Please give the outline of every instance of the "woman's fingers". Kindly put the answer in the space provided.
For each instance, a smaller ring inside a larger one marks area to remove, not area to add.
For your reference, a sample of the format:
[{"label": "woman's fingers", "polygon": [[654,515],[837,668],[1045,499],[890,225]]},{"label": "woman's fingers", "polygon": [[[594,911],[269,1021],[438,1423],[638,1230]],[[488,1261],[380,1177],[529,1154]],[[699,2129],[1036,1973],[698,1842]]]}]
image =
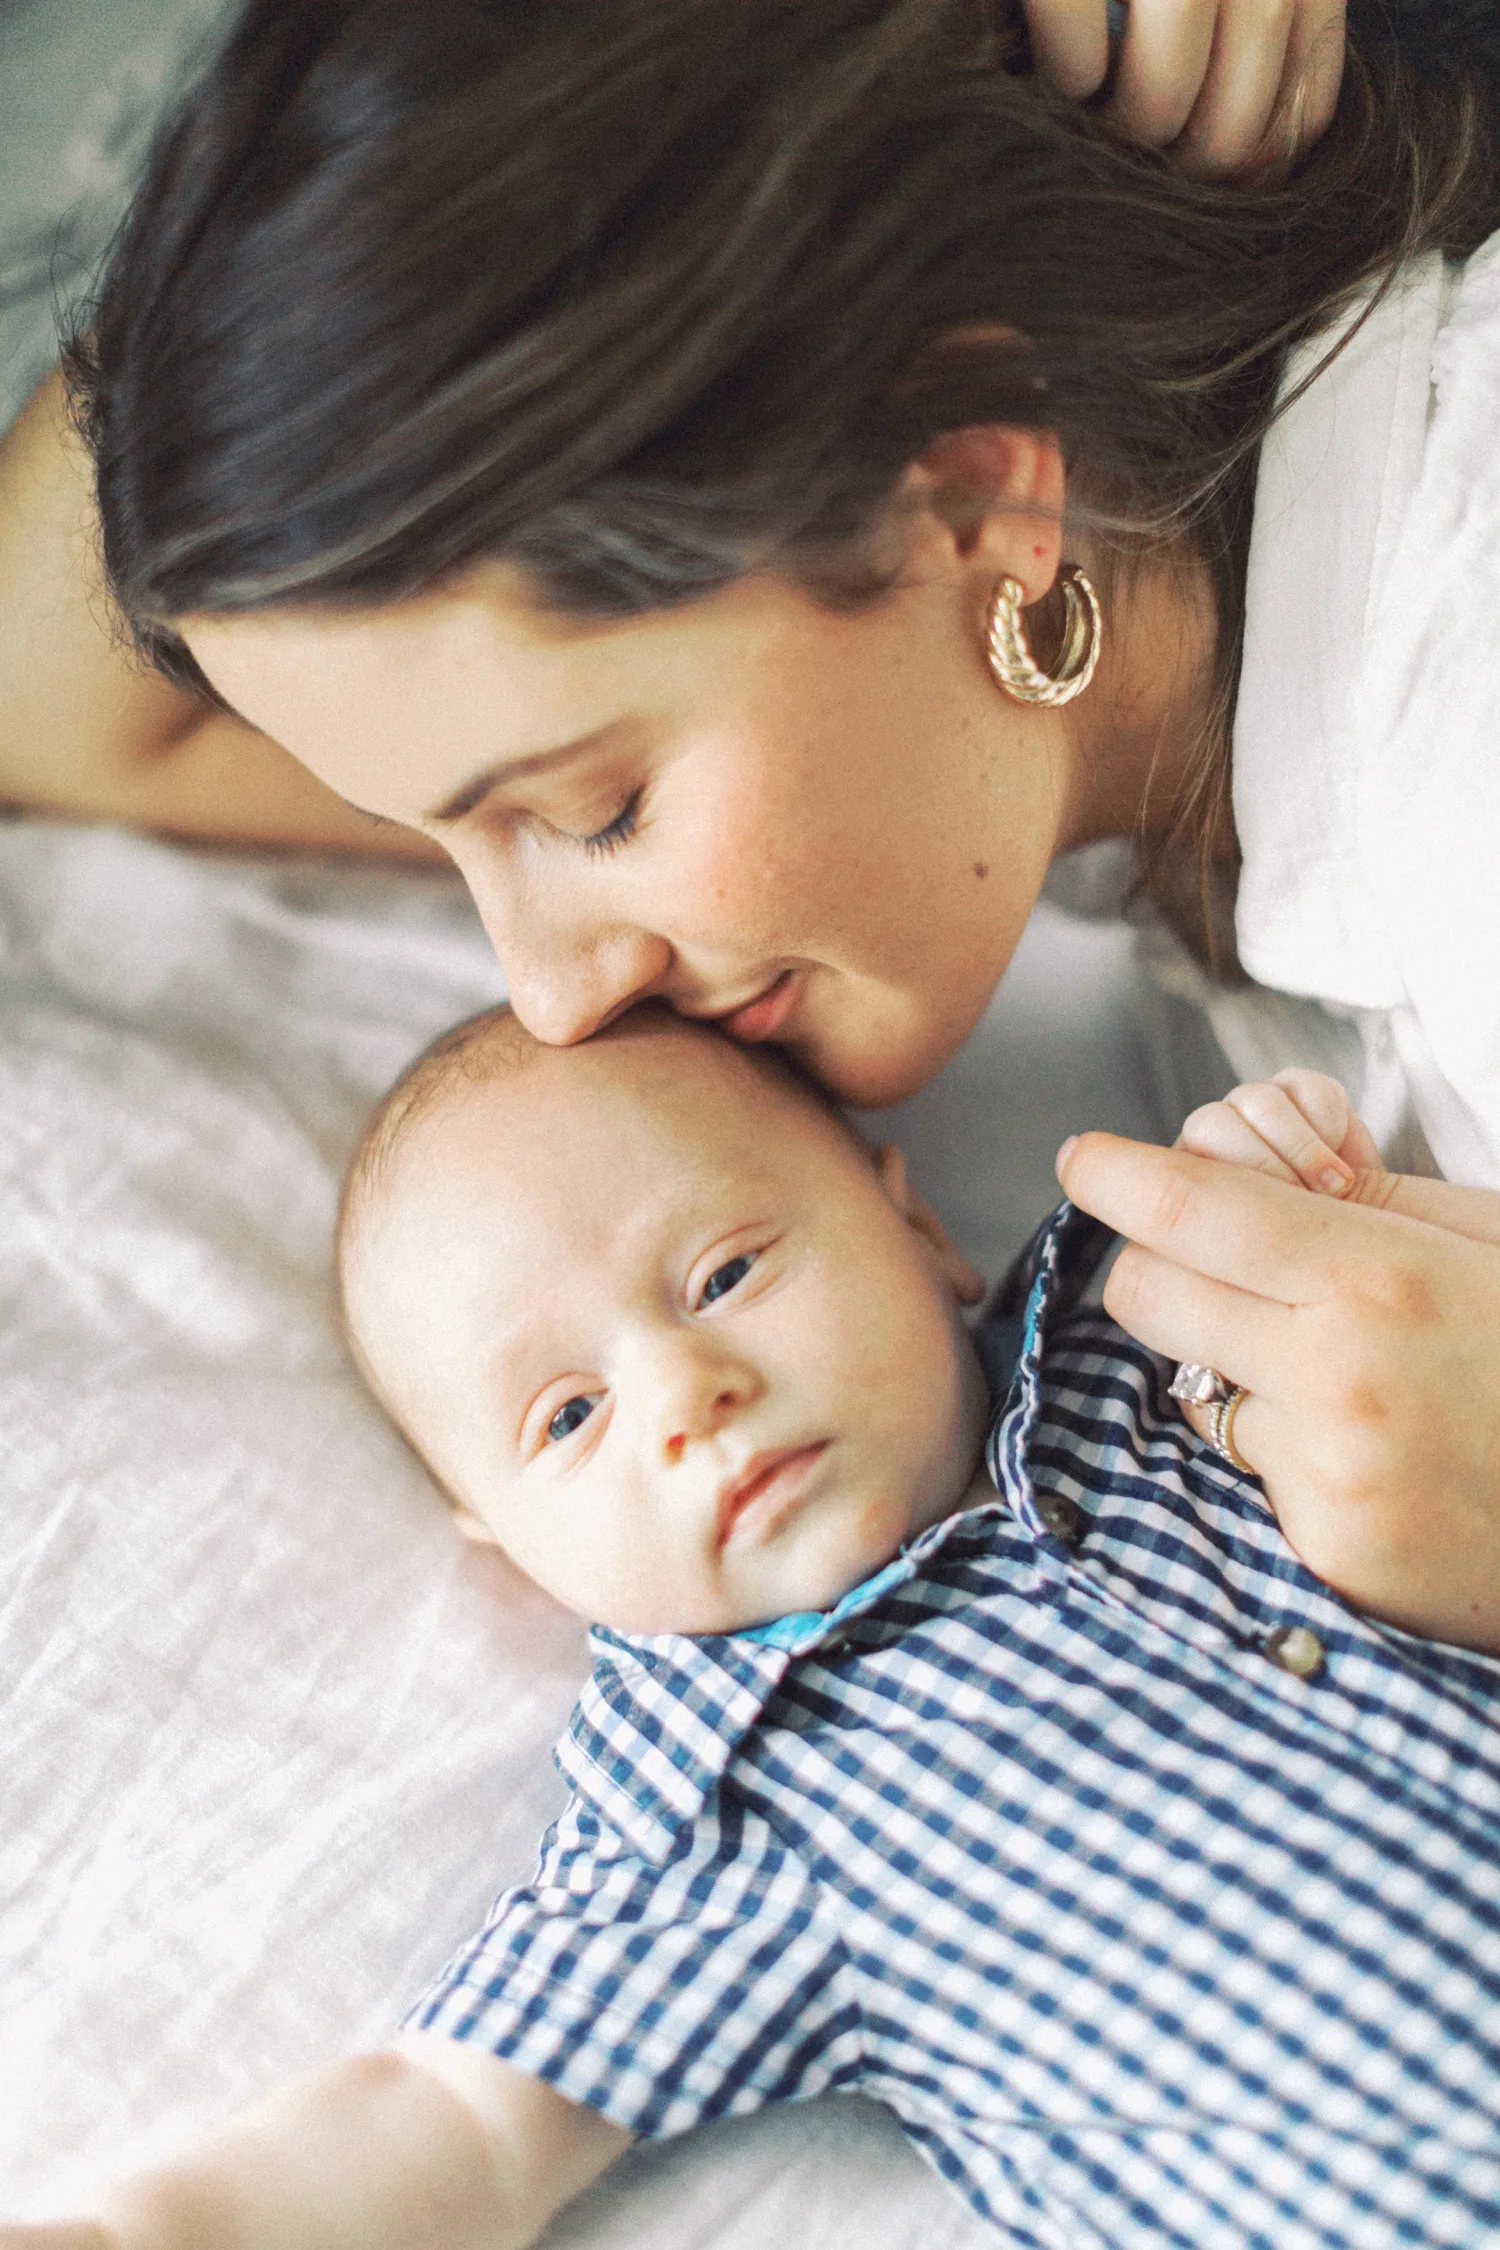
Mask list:
[{"label": "woman's fingers", "polygon": [[1197,98],[1173,147],[1183,169],[1199,177],[1225,177],[1248,169],[1260,155],[1278,109],[1295,15],[1295,0],[1223,0],[1217,11],[1212,47]]},{"label": "woman's fingers", "polygon": [[1400,1228],[1404,1222],[1393,1213],[1354,1208],[1251,1170],[1098,1132],[1068,1142],[1059,1157],[1059,1177],[1068,1196],[1125,1237],[1199,1274],[1285,1305],[1319,1302],[1337,1285],[1342,1268],[1369,1244],[1369,1230]]},{"label": "woman's fingers", "polygon": [[1219,0],[1213,47],[1198,99],[1172,151],[1185,170],[1202,178],[1283,170],[1322,134],[1332,118],[1342,77],[1345,36],[1345,0]]},{"label": "woman's fingers", "polygon": [[[1126,137],[1151,147],[1165,147],[1179,139],[1199,100],[1214,50],[1219,6],[1216,0],[1131,0],[1112,96],[1105,113],[1112,125]],[[1284,38],[1275,58],[1278,81],[1285,48]],[[1227,8],[1242,4],[1242,0],[1222,0]]]},{"label": "woman's fingers", "polygon": [[[1500,1196],[1361,1169],[1344,1199],[1320,1197],[1257,1169],[1092,1134],[1064,1146],[1058,1171],[1071,1198],[1128,1236],[1106,1284],[1104,1305],[1129,1333],[1168,1358],[1210,1364],[1245,1392],[1228,1433],[1237,1454],[1259,1474],[1286,1539],[1308,1568],[1352,1603],[1411,1631],[1486,1650],[1500,1651],[1500,1251]],[[1201,1410],[1188,1410],[1194,1429],[1211,1441],[1215,1423]]]},{"label": "woman's fingers", "polygon": [[1464,1237],[1471,1241],[1500,1247],[1500,1192],[1455,1185],[1446,1181],[1380,1173],[1361,1173],[1353,1193],[1359,1200]]},{"label": "woman's fingers", "polygon": [[1087,99],[1105,83],[1110,63],[1110,24],[1123,18],[1114,83],[1104,114],[1121,135],[1150,147],[1169,148],[1185,170],[1204,178],[1283,169],[1324,131],[1333,114],[1343,70],[1345,0],[1131,0],[1111,8],[1105,0],[1023,0],[1033,52],[1041,76],[1070,98]]},{"label": "woman's fingers", "polygon": [[1023,0],[1033,56],[1041,75],[1058,91],[1073,99],[1086,99],[1102,85],[1109,65],[1108,11],[1106,0]]},{"label": "woman's fingers", "polygon": [[[1129,0],[1109,105],[1103,112],[1119,133],[1152,149],[1171,149],[1186,170],[1202,178],[1229,178],[1245,171],[1280,171],[1323,132],[1334,112],[1345,56],[1345,0]],[[1038,69],[1060,92],[1083,100],[1101,87],[1109,67],[1109,10],[1103,0],[1022,0]]]},{"label": "woman's fingers", "polygon": [[1210,1365],[1229,1382],[1257,1392],[1279,1391],[1296,1316],[1296,1310],[1196,1273],[1132,1242],[1123,1249],[1111,1269],[1104,1291],[1104,1308],[1133,1338],[1170,1359]]},{"label": "woman's fingers", "polygon": [[1281,85],[1260,146],[1248,168],[1273,172],[1284,170],[1323,134],[1333,117],[1343,76],[1345,56],[1346,0],[1297,0]]}]

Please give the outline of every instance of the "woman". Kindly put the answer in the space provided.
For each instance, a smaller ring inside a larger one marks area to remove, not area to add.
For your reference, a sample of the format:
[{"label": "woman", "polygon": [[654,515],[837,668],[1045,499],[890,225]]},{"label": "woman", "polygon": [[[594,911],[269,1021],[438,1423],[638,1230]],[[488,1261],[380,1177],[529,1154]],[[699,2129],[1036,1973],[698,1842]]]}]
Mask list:
[{"label": "woman", "polygon": [[[954,1052],[989,999],[1052,860],[1095,838],[1133,838],[1160,909],[1212,971],[1229,972],[1223,911],[1250,805],[1230,798],[1229,723],[1237,690],[1256,465],[1286,351],[1346,314],[1361,286],[1407,261],[1418,337],[1474,324],[1435,253],[1474,251],[1499,218],[1494,145],[1478,91],[1457,65],[1419,81],[1370,33],[1355,45],[1335,128],[1293,184],[1229,191],[1172,173],[1011,73],[1015,48],[971,0],[762,0],[428,10],[258,2],[155,161],[73,372],[97,464],[108,570],[138,638],[168,675],[222,705],[194,737],[205,756],[265,756],[237,712],[364,813],[423,832],[458,862],[495,940],[518,1012],[545,1039],[577,1040],[645,995],[789,1046],[849,1099],[886,1102],[925,1082]],[[1233,1428],[1312,1567],[1396,1620],[1483,1641],[1500,1619],[1500,1207],[1482,1165],[1489,1131],[1433,1034],[1419,1054],[1381,988],[1394,1068],[1422,1117],[1423,1068],[1478,1133],[1467,1189],[1430,1181],[1397,1212],[1297,1198],[1277,1178],[1208,1173],[1190,1157],[1090,1138],[1066,1153],[1067,1189],[1130,1237],[1109,1302],[1146,1343],[1214,1365],[1247,1394]],[[1187,154],[1211,167],[1212,62]],[[1041,700],[1026,648],[1077,693]],[[1259,844],[1244,880],[1277,911]],[[179,825],[227,829],[212,802]]]}]

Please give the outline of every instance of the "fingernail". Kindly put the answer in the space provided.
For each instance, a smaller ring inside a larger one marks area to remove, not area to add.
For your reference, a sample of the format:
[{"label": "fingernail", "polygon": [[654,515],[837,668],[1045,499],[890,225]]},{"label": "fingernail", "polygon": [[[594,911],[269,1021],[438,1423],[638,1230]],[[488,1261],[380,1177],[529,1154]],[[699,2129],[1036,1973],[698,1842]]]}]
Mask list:
[{"label": "fingernail", "polygon": [[1072,1152],[1077,1144],[1078,1136],[1074,1135],[1067,1138],[1058,1150],[1055,1160],[1055,1170],[1060,1177]]},{"label": "fingernail", "polygon": [[1316,1185],[1320,1191],[1336,1196],[1343,1196],[1353,1183],[1353,1173],[1343,1168],[1336,1169],[1330,1165],[1316,1175]]}]

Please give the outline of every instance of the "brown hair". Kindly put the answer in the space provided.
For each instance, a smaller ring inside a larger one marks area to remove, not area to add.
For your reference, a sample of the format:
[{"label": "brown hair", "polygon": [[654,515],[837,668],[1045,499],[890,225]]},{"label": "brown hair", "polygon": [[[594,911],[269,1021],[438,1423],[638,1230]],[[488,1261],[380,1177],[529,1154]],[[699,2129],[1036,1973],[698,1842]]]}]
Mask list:
[{"label": "brown hair", "polygon": [[[875,558],[900,471],[941,432],[988,421],[1042,425],[1062,435],[1074,518],[1119,558],[1174,542],[1210,564],[1221,614],[1215,719],[1154,880],[1170,906],[1182,845],[1203,869],[1225,787],[1254,463],[1287,345],[1324,325],[1359,283],[1429,246],[1470,247],[1496,219],[1494,151],[1476,92],[1459,74],[1415,80],[1379,36],[1353,48],[1335,125],[1293,181],[1241,187],[1194,183],[1029,77],[1021,31],[977,0],[250,0],[215,64],[160,141],[70,364],[78,416],[96,459],[105,561],[127,620],[162,669],[211,694],[170,625],[185,613],[399,598],[491,555],[520,564],[550,605],[613,616],[687,600],[758,567],[786,571],[834,604],[874,598],[890,580]],[[1181,909],[1207,945],[1203,896]]]}]

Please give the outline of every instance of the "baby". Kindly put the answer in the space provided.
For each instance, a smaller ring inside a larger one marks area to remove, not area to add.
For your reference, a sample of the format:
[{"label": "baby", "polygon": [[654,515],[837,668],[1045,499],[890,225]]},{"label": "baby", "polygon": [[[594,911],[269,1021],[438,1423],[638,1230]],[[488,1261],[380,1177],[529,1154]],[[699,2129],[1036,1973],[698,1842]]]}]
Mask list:
[{"label": "baby", "polygon": [[[995,1313],[971,1335],[959,1315],[980,1284],[907,1182],[777,1058],[647,1011],[573,1050],[541,1049],[501,1010],[444,1039],[401,1081],[352,1168],[339,1235],[349,1333],[370,1381],[474,1530],[594,1622],[594,1671],[557,1756],[572,1793],[530,1884],[511,1890],[436,1981],[394,2047],[289,2090],[179,2166],[120,2186],[88,2222],[0,2231],[0,2249],[525,2245],[629,2143],[772,2102],[855,2089],[885,2101],[940,2173],[1018,2244],[1488,2244],[1500,2226],[1500,1748],[1489,1723],[1500,1666],[1360,1616],[1298,1562],[1253,1479],[1193,1435],[1167,1396],[1162,1364],[1080,1300],[1102,1231],[1064,1206]],[[1223,1152],[1314,1179],[1357,1141],[1339,1089],[1308,1079],[1244,1146],[1242,1108],[1223,1112]]]}]

